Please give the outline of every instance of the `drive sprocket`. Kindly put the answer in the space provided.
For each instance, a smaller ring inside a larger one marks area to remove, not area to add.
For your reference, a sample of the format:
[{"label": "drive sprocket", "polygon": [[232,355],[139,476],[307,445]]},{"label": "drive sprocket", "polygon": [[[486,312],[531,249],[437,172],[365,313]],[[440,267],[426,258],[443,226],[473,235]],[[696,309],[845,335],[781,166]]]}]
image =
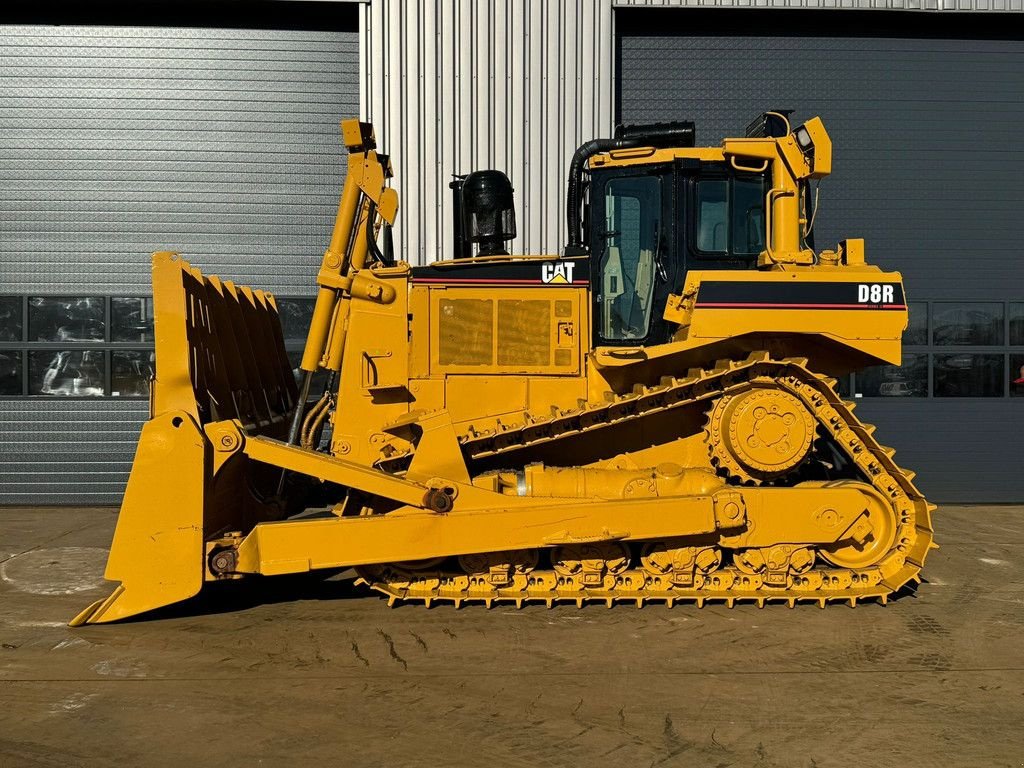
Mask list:
[{"label": "drive sprocket", "polygon": [[780,477],[795,469],[808,455],[815,436],[815,419],[803,403],[793,394],[774,387],[755,387],[740,393],[719,398],[710,411],[705,431],[705,438],[713,466],[744,482],[760,483]]}]

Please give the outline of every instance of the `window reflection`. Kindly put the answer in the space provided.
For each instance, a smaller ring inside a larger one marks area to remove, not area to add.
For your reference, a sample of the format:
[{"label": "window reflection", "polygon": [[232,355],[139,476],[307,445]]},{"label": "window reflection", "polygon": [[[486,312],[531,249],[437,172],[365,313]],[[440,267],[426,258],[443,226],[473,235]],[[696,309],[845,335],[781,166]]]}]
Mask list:
[{"label": "window reflection", "polygon": [[315,299],[284,299],[276,298],[283,335],[285,341],[305,341],[311,321],[315,303]]},{"label": "window reflection", "polygon": [[933,340],[935,345],[1001,345],[1003,341],[1003,304],[995,302],[957,303],[933,302]]},{"label": "window reflection", "polygon": [[1024,345],[1024,302],[1011,302],[1009,305],[1009,343],[1012,345]]},{"label": "window reflection", "polygon": [[111,299],[111,341],[142,343],[154,341],[154,328],[153,299],[137,297],[116,297]]},{"label": "window reflection", "polygon": [[[152,297],[29,296],[0,296],[0,396],[80,396],[147,397],[155,363],[154,304]],[[312,298],[278,299],[283,332],[296,373],[302,353],[294,350],[305,341],[315,302]],[[318,371],[311,391],[317,398],[323,390],[329,374]],[[125,349],[116,346],[138,347]]]},{"label": "window reflection", "polygon": [[697,234],[697,247],[700,251],[725,253],[728,249],[729,242],[728,219],[728,182],[724,180],[702,180],[697,183],[697,215],[698,219]]},{"label": "window reflection", "polygon": [[99,297],[30,297],[29,302],[29,341],[104,341],[104,299]]},{"label": "window reflection", "polygon": [[934,355],[934,393],[936,397],[1002,397],[1004,390],[1004,359],[1002,354],[961,354]]},{"label": "window reflection", "polygon": [[81,351],[30,351],[29,356],[29,395],[39,395],[103,396],[106,367],[104,352],[96,350],[83,350]]},{"label": "window reflection", "polygon": [[1009,376],[1010,381],[1009,392],[1011,397],[1024,397],[1024,354],[1011,354]]},{"label": "window reflection", "polygon": [[928,379],[928,356],[924,354],[904,354],[902,365],[893,365],[874,366],[855,373],[856,393],[865,397],[927,397]]},{"label": "window reflection", "polygon": [[23,325],[22,312],[22,296],[0,296],[0,341],[7,342],[17,342],[22,340],[22,329]]},{"label": "window reflection", "polygon": [[736,255],[758,255],[764,248],[764,239],[765,231],[764,212],[766,191],[763,178],[753,179],[733,179],[732,222],[732,252]]},{"label": "window reflection", "polygon": [[0,350],[0,395],[22,395],[22,351]]},{"label": "window reflection", "polygon": [[661,179],[653,177],[622,177],[609,180],[605,188],[605,207],[607,240],[601,260],[601,268],[605,283],[602,295],[603,337],[608,340],[642,339],[647,336],[653,312],[652,300],[661,227]]},{"label": "window reflection", "polygon": [[696,245],[698,250],[705,253],[728,254],[737,257],[747,257],[756,255],[764,249],[765,224],[764,217],[764,207],[766,191],[764,176],[751,178],[736,178],[717,180],[706,179],[696,182],[697,205],[697,222]]},{"label": "window reflection", "polygon": [[140,350],[117,350],[112,352],[111,359],[111,395],[125,397],[147,396],[149,392],[149,381],[155,371],[155,352]]},{"label": "window reflection", "polygon": [[909,319],[907,328],[903,335],[902,340],[904,345],[928,345],[928,323],[927,304],[923,302],[908,302]]}]

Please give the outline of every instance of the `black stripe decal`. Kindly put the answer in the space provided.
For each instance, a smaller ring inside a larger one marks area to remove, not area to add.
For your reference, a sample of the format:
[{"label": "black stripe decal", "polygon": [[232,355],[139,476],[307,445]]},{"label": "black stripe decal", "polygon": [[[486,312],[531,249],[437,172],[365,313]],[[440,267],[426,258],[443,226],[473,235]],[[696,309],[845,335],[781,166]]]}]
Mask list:
[{"label": "black stripe decal", "polygon": [[475,262],[469,260],[462,262],[448,262],[443,266],[427,265],[412,267],[412,282],[466,284],[474,280],[491,284],[504,283],[512,285],[526,281],[539,284],[565,285],[570,282],[576,285],[590,282],[589,259],[511,259],[507,261]]},{"label": "black stripe decal", "polygon": [[801,282],[755,281],[707,281],[699,285],[695,308],[720,309],[839,309],[906,310],[906,305],[902,285],[898,282]]}]

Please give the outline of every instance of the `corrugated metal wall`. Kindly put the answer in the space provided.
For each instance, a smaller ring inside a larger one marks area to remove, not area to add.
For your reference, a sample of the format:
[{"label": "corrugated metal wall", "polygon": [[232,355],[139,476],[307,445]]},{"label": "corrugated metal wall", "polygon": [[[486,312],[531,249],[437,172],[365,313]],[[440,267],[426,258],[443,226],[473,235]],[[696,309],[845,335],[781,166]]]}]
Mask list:
[{"label": "corrugated metal wall", "polygon": [[868,10],[872,11],[881,10],[961,13],[996,12],[1021,12],[1023,0],[614,0],[615,7],[630,8],[658,8],[675,7],[726,8],[730,9],[749,8]]},{"label": "corrugated metal wall", "polygon": [[[775,37],[771,28],[756,36],[709,36],[689,33],[685,11],[655,13],[643,11],[621,19],[620,94],[622,119],[638,121],[692,118],[697,122],[698,144],[715,144],[726,134],[736,135],[759,112],[767,108],[794,108],[799,119],[821,114],[834,140],[834,174],[823,182],[815,231],[818,247],[826,247],[845,236],[865,236],[869,261],[904,272],[910,300],[1019,300],[1024,268],[1011,253],[1020,231],[1020,202],[1024,197],[1024,154],[1013,148],[1018,126],[1024,122],[1024,41],[884,38],[880,37]],[[861,399],[858,416],[878,425],[880,440],[897,448],[899,462],[918,471],[923,490],[940,501],[1021,501],[1024,497],[1024,476],[1019,472],[1022,398],[935,398]],[[958,352],[984,351],[963,346]]]},{"label": "corrugated metal wall", "polygon": [[195,28],[0,26],[0,107],[0,207],[5,235],[0,242],[0,282],[15,292],[76,290],[116,293],[149,291],[148,253],[159,249],[180,250],[208,269],[282,292],[310,291],[331,228],[345,163],[338,125],[339,117],[359,110],[357,33]]},{"label": "corrugated metal wall", "polygon": [[612,126],[613,31],[611,2],[564,3],[559,0],[497,0],[487,3],[470,0],[375,0],[363,9],[363,111],[376,125],[379,145],[393,157],[402,207],[396,232],[400,254],[415,264],[451,257],[452,215],[448,185],[452,174],[493,167],[508,173],[516,192],[519,237],[511,244],[514,253],[556,253],[564,243],[564,189],[568,164],[576,147],[585,140],[608,134]]},{"label": "corrugated metal wall", "polygon": [[[158,249],[179,250],[210,271],[287,294],[310,294],[332,223],[345,167],[337,120],[359,110],[359,43],[354,11],[344,31],[135,27],[0,26],[0,293],[145,295],[150,292],[149,253]],[[146,405],[135,400],[0,400],[0,503],[95,503],[119,501]]]},{"label": "corrugated metal wall", "polygon": [[49,399],[45,400],[1,400],[0,406],[0,504],[67,504],[84,505],[120,503],[142,424],[147,417],[148,403],[138,400]]}]

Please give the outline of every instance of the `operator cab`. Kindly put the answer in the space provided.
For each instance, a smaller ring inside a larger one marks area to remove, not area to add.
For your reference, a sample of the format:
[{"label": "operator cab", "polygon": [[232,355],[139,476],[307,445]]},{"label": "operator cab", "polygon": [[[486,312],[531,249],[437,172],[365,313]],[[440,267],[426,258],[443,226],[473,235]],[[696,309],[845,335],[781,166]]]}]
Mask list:
[{"label": "operator cab", "polygon": [[[568,240],[563,253],[563,266],[574,276],[560,281],[591,286],[593,346],[650,346],[670,342],[676,326],[662,317],[670,295],[681,293],[688,270],[750,270],[773,263],[813,263],[809,179],[819,179],[830,171],[831,145],[817,117],[791,133],[787,110],[765,112],[747,126],[745,139],[726,139],[721,148],[695,148],[695,128],[691,121],[617,127],[613,138],[588,141],[577,149],[570,164],[567,194]],[[492,283],[513,280],[522,286],[536,279],[534,263],[509,257],[506,245],[516,234],[512,184],[502,172],[486,169],[452,180],[455,258],[465,266],[443,274]],[[807,166],[788,188],[774,174],[775,139],[788,139],[786,166],[804,162]],[[432,265],[413,269],[414,278],[443,280]],[[766,202],[771,196],[776,222],[766,217]]]},{"label": "operator cab", "polygon": [[[670,294],[680,292],[688,269],[755,269],[766,244],[765,202],[770,188],[768,163],[753,168],[722,160],[722,155],[694,148],[694,125],[688,122],[618,127],[614,139],[588,142],[578,149],[570,169],[568,200],[569,243],[564,253],[568,257],[590,255],[595,346],[645,346],[669,342],[674,328],[661,317]],[[765,112],[746,129],[747,138],[784,136],[790,131],[786,113]],[[657,149],[669,149],[670,162],[655,162],[667,154]]]},{"label": "operator cab", "polygon": [[596,344],[636,346],[668,342],[672,331],[661,316],[670,293],[679,293],[687,269],[754,269],[765,244],[764,206],[768,185],[764,175],[736,171],[721,163],[680,160],[666,165],[634,165],[623,168],[594,169],[590,175],[585,246],[591,255]]}]

